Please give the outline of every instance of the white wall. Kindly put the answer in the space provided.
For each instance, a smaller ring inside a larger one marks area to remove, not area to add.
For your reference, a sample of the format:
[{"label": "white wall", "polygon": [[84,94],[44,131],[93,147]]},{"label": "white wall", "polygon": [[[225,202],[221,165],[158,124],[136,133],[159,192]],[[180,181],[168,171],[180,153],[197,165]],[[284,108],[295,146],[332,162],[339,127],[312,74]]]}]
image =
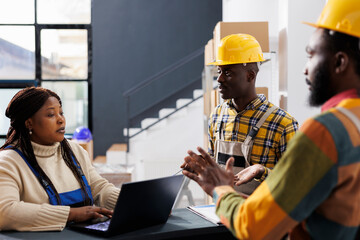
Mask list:
[{"label": "white wall", "polygon": [[287,80],[288,88],[288,110],[301,124],[308,118],[320,112],[319,108],[310,108],[308,105],[307,100],[309,93],[308,87],[305,83],[305,77],[303,73],[304,66],[307,60],[306,55],[305,48],[311,35],[315,28],[309,26],[301,23],[302,21],[315,22],[320,14],[326,2],[325,0],[313,0],[291,1],[288,1],[288,19],[287,38],[288,46],[287,52],[288,68]]},{"label": "white wall", "polygon": [[223,0],[223,21],[228,22],[240,22],[263,21],[269,21],[269,35],[270,51],[277,51],[278,46],[277,41],[278,18],[276,13],[278,12],[278,0],[251,0],[253,1],[245,0]]},{"label": "white wall", "polygon": [[[265,21],[269,22],[269,43],[270,51],[278,52],[277,28],[278,30],[278,19],[277,15],[272,13],[277,12],[278,5],[277,4],[278,0],[255,0],[251,1],[235,0],[223,0],[223,21],[228,22],[248,22]],[[263,57],[267,58],[271,56],[271,61],[261,66],[261,69],[258,75],[256,83],[256,87],[267,87],[269,90],[269,99],[273,104],[279,105],[278,85],[279,85],[277,81],[270,81],[270,79],[278,79],[278,64],[276,54],[267,54]]]},{"label": "white wall", "polygon": [[308,26],[301,23],[303,21],[315,22],[320,14],[326,0],[303,0],[299,1],[283,0],[223,0],[223,21],[244,21],[269,21],[269,27],[270,50],[278,52],[278,62],[279,90],[286,93],[288,97],[287,111],[292,115],[301,123],[308,118],[320,112],[318,108],[310,108],[307,103],[308,94],[308,88],[305,82],[305,77],[303,74],[303,69],[307,59],[306,58],[305,48],[314,28]]}]

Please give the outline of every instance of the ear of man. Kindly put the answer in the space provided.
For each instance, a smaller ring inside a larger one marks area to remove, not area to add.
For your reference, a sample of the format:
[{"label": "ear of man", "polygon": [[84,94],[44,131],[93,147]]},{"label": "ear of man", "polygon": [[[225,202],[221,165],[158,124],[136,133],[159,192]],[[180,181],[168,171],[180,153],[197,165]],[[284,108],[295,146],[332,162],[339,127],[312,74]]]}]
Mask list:
[{"label": "ear of man", "polygon": [[253,81],[254,83],[256,80],[257,74],[259,70],[257,64],[258,63],[248,63],[246,67],[247,71],[247,75],[248,79],[249,82]]},{"label": "ear of man", "polygon": [[256,80],[256,74],[254,70],[253,69],[250,69],[247,71],[248,81],[251,82]]},{"label": "ear of man", "polygon": [[344,52],[340,51],[335,54],[335,73],[337,74],[341,74],[345,72],[349,66],[349,59],[348,55]]}]

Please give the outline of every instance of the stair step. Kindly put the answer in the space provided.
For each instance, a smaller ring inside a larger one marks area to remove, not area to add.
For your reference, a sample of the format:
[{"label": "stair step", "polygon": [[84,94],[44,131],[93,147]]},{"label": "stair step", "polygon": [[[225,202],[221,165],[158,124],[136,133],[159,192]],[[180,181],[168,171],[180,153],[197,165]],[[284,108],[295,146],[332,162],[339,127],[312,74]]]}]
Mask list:
[{"label": "stair step", "polygon": [[157,119],[159,118],[145,118],[145,119],[141,121],[141,127],[144,128],[148,127],[149,126],[159,120]]},{"label": "stair step", "polygon": [[127,149],[127,145],[126,144],[118,143],[116,144],[112,144],[112,146],[107,150],[110,151],[125,151],[126,153]]},{"label": "stair step", "polygon": [[[159,111],[159,118],[163,118],[169,114],[174,113],[169,118],[167,118],[138,135],[130,139],[129,146],[129,151],[126,156],[127,163],[135,165],[136,173],[134,180],[143,180],[163,176],[171,175],[179,170],[179,166],[183,163],[183,159],[188,149],[194,149],[195,146],[203,146],[204,136],[203,132],[204,126],[203,119],[203,100],[200,99],[195,102],[190,98],[178,99],[178,107],[191,102],[191,104],[175,112],[175,108],[164,108]],[[165,149],[163,147],[163,142],[165,138],[167,142],[172,142],[171,146]],[[202,93],[201,89],[194,94],[195,97]],[[201,190],[200,195],[195,197],[201,198],[203,193]],[[184,128],[179,126],[185,126],[189,131],[184,131]],[[180,147],[173,148],[172,145],[180,145]],[[151,119],[146,121],[144,122],[153,123]]]},{"label": "stair step", "polygon": [[106,162],[106,156],[105,156],[100,155],[96,157],[93,162],[95,164],[105,164]]},{"label": "stair step", "polygon": [[182,98],[184,99],[178,99],[176,102],[176,107],[178,108],[182,107],[192,101],[192,99]]},{"label": "stair step", "polygon": [[159,118],[162,118],[170,114],[176,110],[173,108],[164,108],[160,110],[159,113]]},{"label": "stair step", "polygon": [[[141,131],[141,128],[130,128],[129,131],[130,136],[131,136]],[[126,136],[127,136],[127,130],[125,127],[123,130],[123,135]]]},{"label": "stair step", "polygon": [[125,144],[114,144],[107,150],[106,155],[106,162],[110,164],[126,164],[126,157],[127,145]]},{"label": "stair step", "polygon": [[[164,108],[160,110],[159,111],[159,118],[147,118],[141,121],[141,128],[130,128],[129,131],[130,136],[136,134],[145,128],[159,120],[161,118],[163,118],[168,115],[172,113],[177,109],[174,108]],[[180,108],[187,104],[189,104],[194,99],[185,98],[181,98],[176,101],[176,108]],[[174,116],[178,117],[183,116],[187,114],[187,112],[186,108],[185,108],[178,111],[172,115],[170,116]],[[203,90],[201,89],[197,89],[193,91],[193,97],[195,98],[199,97],[203,95]],[[161,121],[152,127],[162,127],[166,124],[165,121]],[[195,106],[201,105],[202,101],[198,100],[192,103]],[[127,130],[125,127],[123,130],[123,134],[126,138],[127,134]],[[144,133],[146,132],[145,130]]]},{"label": "stair step", "polygon": [[194,99],[199,97],[203,95],[203,90],[201,89],[197,89],[193,91],[193,97]]}]

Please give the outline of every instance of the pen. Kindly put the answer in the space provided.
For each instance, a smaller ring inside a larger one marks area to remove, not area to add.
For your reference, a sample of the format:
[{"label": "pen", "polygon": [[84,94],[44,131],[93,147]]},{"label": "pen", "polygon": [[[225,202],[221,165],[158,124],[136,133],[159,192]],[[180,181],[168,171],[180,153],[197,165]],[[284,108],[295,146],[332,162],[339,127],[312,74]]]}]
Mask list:
[{"label": "pen", "polygon": [[189,166],[186,164],[184,168],[182,168],[173,175],[176,175],[180,173],[180,172],[184,170],[188,170],[189,172],[189,169],[185,169]]},{"label": "pen", "polygon": [[182,168],[174,174],[172,175],[174,176],[178,174],[183,171],[183,168]]}]

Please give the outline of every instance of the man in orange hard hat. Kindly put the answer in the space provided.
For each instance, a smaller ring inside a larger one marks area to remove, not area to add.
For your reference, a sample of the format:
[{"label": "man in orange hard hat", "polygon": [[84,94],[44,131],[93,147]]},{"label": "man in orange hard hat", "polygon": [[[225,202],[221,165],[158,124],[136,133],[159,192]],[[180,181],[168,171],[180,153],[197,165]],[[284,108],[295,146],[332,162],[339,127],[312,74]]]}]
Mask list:
[{"label": "man in orange hard hat", "polygon": [[233,158],[228,159],[225,171],[214,163],[209,155],[199,147],[200,157],[190,150],[185,162],[192,172],[184,170],[184,174],[197,182],[208,194],[213,196],[216,203],[216,212],[222,221],[238,239],[279,239],[288,232],[290,239],[360,239],[358,232],[360,221],[360,97],[360,0],[329,0],[316,24],[310,24],[316,28],[306,49],[309,58],[304,71],[306,82],[310,87],[310,103],[315,106],[322,105],[322,114],[307,120],[289,144],[287,150],[266,180],[261,184],[249,198],[245,199],[232,188],[234,179],[232,171]]},{"label": "man in orange hard hat", "polygon": [[219,46],[216,61],[209,64],[217,66],[219,76],[217,80],[218,82],[220,95],[225,101],[217,106],[212,113],[210,117],[209,130],[209,147],[208,152],[219,164],[225,166],[226,161],[230,156],[234,157],[235,161],[233,170],[236,178],[235,189],[240,192],[247,194],[251,194],[255,189],[266,177],[271,170],[279,160],[281,156],[286,149],[288,141],[293,137],[298,128],[298,124],[296,120],[286,112],[268,101],[264,95],[257,95],[255,85],[256,78],[259,70],[260,63],[264,61],[263,54],[259,43],[253,36],[246,34],[233,34],[223,38]]}]

